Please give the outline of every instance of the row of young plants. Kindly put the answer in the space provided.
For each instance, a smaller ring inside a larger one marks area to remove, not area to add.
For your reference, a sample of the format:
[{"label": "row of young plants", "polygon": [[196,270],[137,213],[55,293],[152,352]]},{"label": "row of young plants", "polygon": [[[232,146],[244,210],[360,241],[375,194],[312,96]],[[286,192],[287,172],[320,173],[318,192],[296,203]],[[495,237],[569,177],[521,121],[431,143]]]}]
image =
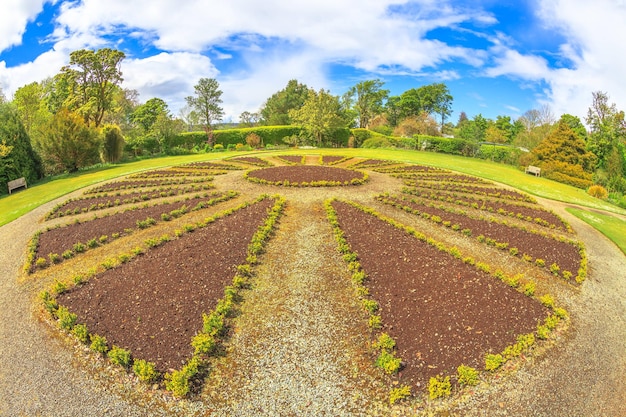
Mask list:
[{"label": "row of young plants", "polygon": [[232,170],[243,170],[242,167],[230,164],[225,164],[216,162],[203,161],[199,162],[196,162],[180,165],[176,167],[183,168],[187,168],[209,170],[227,170],[225,171]]},{"label": "row of young plants", "polygon": [[523,203],[519,203],[506,200],[499,200],[487,197],[451,192],[428,189],[422,189],[414,187],[403,187],[402,193],[462,206],[510,217],[540,225],[552,229],[563,230],[572,233],[572,228],[565,220],[555,213],[536,204],[532,207]]},{"label": "row of young plants", "polygon": [[[88,346],[94,353],[107,358],[111,363],[135,374],[139,381],[151,384],[157,383],[177,397],[182,398],[188,395],[194,382],[199,382],[206,372],[211,356],[217,354],[217,346],[224,343],[228,335],[227,329],[230,325],[235,311],[242,299],[241,293],[244,288],[248,288],[258,256],[262,253],[276,226],[277,221],[282,214],[286,201],[283,197],[263,195],[254,201],[243,203],[236,207],[223,211],[194,224],[188,224],[174,232],[175,237],[168,234],[146,240],[143,246],[137,246],[129,252],[107,259],[99,265],[91,268],[84,274],[74,276],[67,283],[56,280],[49,290],[42,291],[39,295],[43,308],[57,324],[61,330],[74,336],[77,341]],[[218,301],[213,311],[203,314],[203,327],[190,342],[194,350],[193,356],[181,369],[161,374],[157,371],[155,363],[139,358],[134,358],[131,352],[118,346],[110,346],[104,336],[89,332],[85,324],[78,323],[78,316],[57,303],[57,297],[73,287],[81,285],[98,274],[126,263],[149,250],[197,229],[206,227],[217,220],[268,198],[274,199],[274,204],[264,222],[256,231],[247,249],[246,261],[237,267],[237,272],[233,278],[232,284],[224,288],[224,297]]]},{"label": "row of young plants", "polygon": [[390,174],[392,177],[406,179],[420,181],[431,181],[452,183],[465,184],[473,184],[492,185],[492,183],[481,178],[450,172],[441,173],[439,172],[435,173],[429,172],[425,173],[419,172],[407,172],[403,173],[394,173]]},{"label": "row of young plants", "polygon": [[[332,205],[335,199],[325,200],[324,205],[329,223],[331,224],[338,251],[341,253],[351,274],[351,280],[355,293],[360,300],[363,310],[367,313],[369,326],[376,335],[371,345],[376,352],[375,365],[380,368],[388,375],[396,375],[400,369],[402,361],[396,354],[396,342],[386,333],[379,331],[382,327],[382,319],[378,313],[379,304],[371,298],[366,283],[367,276],[358,259],[358,255],[352,251],[339,224],[336,212]],[[389,402],[392,404],[411,395],[411,388],[407,385],[402,385],[391,388],[389,394]]]},{"label": "row of young plants", "polygon": [[397,162],[389,160],[371,159],[367,159],[356,163],[350,166],[350,168],[356,169],[364,168],[371,169],[391,165],[397,164]]},{"label": "row of young plants", "polygon": [[352,157],[348,157],[332,155],[320,155],[318,162],[321,165],[336,165],[347,161],[351,159],[352,159]]},{"label": "row of young plants", "polygon": [[288,165],[304,165],[306,162],[306,156],[304,155],[301,156],[297,155],[279,155],[275,157]]},{"label": "row of young plants", "polygon": [[87,190],[82,194],[97,194],[142,188],[172,186],[188,184],[192,184],[211,181],[214,178],[207,176],[200,178],[152,178],[148,180],[127,180],[115,181],[100,185]]},{"label": "row of young plants", "polygon": [[501,188],[493,187],[486,187],[463,185],[445,181],[437,182],[410,180],[404,180],[405,185],[412,187],[449,191],[468,193],[476,195],[480,195],[526,202],[536,204],[536,200],[532,197],[526,194],[512,190],[505,190]]},{"label": "row of young plants", "polygon": [[[168,221],[181,217],[187,213],[201,210],[229,200],[240,194],[234,191],[226,191],[194,196],[174,201],[163,202],[151,205],[135,206],[100,217],[96,215],[91,219],[80,221],[77,218],[75,222],[63,226],[57,225],[38,232],[31,238],[28,248],[27,260],[24,266],[24,271],[30,273],[75,257],[77,255],[106,244],[122,236],[127,236],[138,230],[142,230],[157,224],[161,221]],[[76,240],[67,247],[61,247],[56,250],[42,255],[40,248],[41,238],[54,231],[55,232],[61,231],[65,236],[72,235]],[[134,219],[145,210],[156,212],[142,219]],[[190,200],[204,199],[191,208],[188,204]],[[97,235],[92,235],[95,227],[98,231]],[[115,216],[115,222],[108,221]],[[82,233],[81,228],[86,230]]]},{"label": "row of young plants", "polygon": [[127,193],[117,193],[111,196],[107,193],[100,195],[96,195],[69,199],[55,206],[51,211],[46,214],[45,219],[46,220],[95,211],[123,205],[140,203],[155,199],[206,191],[216,187],[211,183],[198,183],[180,187],[161,187],[157,189]]},{"label": "row of young plants", "polygon": [[[449,247],[409,226],[404,225],[391,218],[384,216],[373,209],[352,201],[340,200],[334,200],[348,204],[389,224],[430,245],[460,261],[490,275],[529,297],[534,298],[551,312],[543,321],[538,323],[535,332],[531,333],[518,335],[515,343],[508,346],[500,353],[486,353],[484,357],[484,369],[477,369],[462,364],[458,366],[456,375],[438,375],[429,379],[428,390],[430,400],[451,395],[453,390],[451,376],[455,379],[460,387],[479,385],[481,378],[486,379],[490,375],[501,369],[504,364],[530,352],[539,340],[546,340],[551,338],[559,325],[566,325],[569,320],[569,314],[564,308],[557,306],[554,297],[548,293],[541,296],[536,296],[535,291],[536,283],[531,279],[525,279],[522,273],[511,277],[498,269],[494,271],[490,265],[476,260],[470,256],[464,256],[457,247]],[[357,265],[359,274],[359,281],[365,284],[360,293],[368,296],[366,271],[362,271],[358,262],[358,257],[350,248],[337,221],[336,214],[329,202],[329,218],[335,229],[341,246],[339,250],[343,253],[349,254],[346,260]],[[403,386],[390,393],[390,402],[410,396],[410,388]],[[389,342],[386,336],[381,335],[374,346],[395,346],[395,342]]]},{"label": "row of young plants", "polygon": [[362,174],[362,178],[354,178],[350,180],[342,181],[325,180],[305,182],[307,181],[298,182],[294,181],[284,180],[272,181],[249,175],[249,174],[254,172],[254,170],[244,173],[244,178],[252,182],[263,185],[270,185],[292,187],[323,187],[346,186],[352,185],[354,186],[361,185],[367,182],[370,176],[364,171],[355,171]]},{"label": "row of young plants", "polygon": [[[587,265],[586,251],[582,242],[565,238],[565,237],[531,229],[491,217],[473,216],[462,210],[456,210],[442,205],[438,205],[415,199],[408,199],[401,197],[394,197],[384,194],[376,197],[377,200],[445,227],[469,237],[476,236],[476,241],[507,252],[512,256],[520,258],[527,262],[533,262],[536,266],[548,268],[553,275],[558,276],[568,281],[574,280],[580,284],[586,279]],[[552,248],[552,258],[545,250],[546,246]],[[563,267],[568,264],[573,266],[570,270]],[[577,273],[574,278],[573,274],[574,269]],[[543,239],[543,243],[539,243],[539,239]]]},{"label": "row of young plants", "polygon": [[243,163],[250,165],[261,167],[269,167],[274,165],[272,163],[264,159],[258,157],[242,156],[236,156],[238,157],[233,157],[225,159],[225,161],[230,161],[234,162]]},{"label": "row of young plants", "polygon": [[[151,170],[133,174],[126,178],[133,179],[140,179],[163,178],[193,177],[202,177],[207,176],[207,170],[187,169],[183,167],[171,167],[171,168],[159,170]],[[220,171],[210,173],[213,175],[219,175]]]},{"label": "row of young plants", "polygon": [[431,166],[424,165],[413,164],[409,165],[405,165],[390,167],[375,168],[374,171],[376,172],[389,174],[396,173],[409,173],[413,172],[434,173],[446,173],[451,171],[440,168]]}]

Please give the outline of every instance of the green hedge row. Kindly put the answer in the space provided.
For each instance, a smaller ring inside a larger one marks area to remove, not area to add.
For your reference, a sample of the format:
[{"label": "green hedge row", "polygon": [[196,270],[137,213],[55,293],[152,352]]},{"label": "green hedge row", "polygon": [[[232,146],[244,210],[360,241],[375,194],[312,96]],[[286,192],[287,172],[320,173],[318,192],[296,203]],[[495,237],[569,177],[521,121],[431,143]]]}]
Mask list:
[{"label": "green hedge row", "polygon": [[[296,126],[267,126],[265,127],[258,127],[234,129],[216,130],[213,131],[214,144],[222,144],[225,148],[230,144],[235,145],[239,143],[246,144],[246,137],[250,134],[255,133],[261,137],[264,145],[282,145],[286,143],[282,140],[286,137],[300,134],[302,129]],[[172,141],[171,146],[191,149],[197,146],[203,148],[207,143],[207,134],[203,131],[197,131],[195,132],[185,132],[178,135]]]}]

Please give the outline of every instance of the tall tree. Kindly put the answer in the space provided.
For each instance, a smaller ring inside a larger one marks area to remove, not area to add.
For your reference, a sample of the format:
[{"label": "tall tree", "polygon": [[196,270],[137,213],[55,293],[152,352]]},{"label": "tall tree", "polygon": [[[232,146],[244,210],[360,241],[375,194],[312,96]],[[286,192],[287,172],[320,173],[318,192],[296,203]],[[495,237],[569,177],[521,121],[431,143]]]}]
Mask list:
[{"label": "tall tree", "polygon": [[399,123],[401,119],[401,109],[400,104],[401,98],[398,96],[392,96],[387,99],[385,105],[385,109],[386,117],[391,128],[396,127]]},{"label": "tall tree", "polygon": [[592,105],[588,110],[586,121],[590,129],[589,138],[587,144],[588,148],[598,157],[598,168],[606,168],[606,163],[611,152],[619,143],[624,144],[626,140],[626,124],[624,111],[618,111],[615,103],[609,104],[609,96],[605,93],[600,91],[592,93],[593,99]]},{"label": "tall tree", "polygon": [[447,86],[443,83],[433,83],[419,88],[418,93],[422,110],[431,115],[436,114],[440,116],[442,130],[445,123],[445,119],[451,114],[453,98],[449,91]]},{"label": "tall tree", "polygon": [[160,114],[169,115],[169,109],[167,103],[163,100],[159,98],[151,98],[144,103],[136,107],[130,116],[131,121],[139,126],[143,130],[144,134],[149,133]]},{"label": "tall tree", "polygon": [[111,163],[115,163],[119,161],[123,155],[124,141],[120,128],[115,125],[105,125],[102,129],[102,158],[104,162]]},{"label": "tall tree", "polygon": [[313,138],[316,144],[321,145],[328,137],[331,132],[335,129],[346,127],[346,121],[342,114],[342,107],[339,98],[322,89],[318,92],[312,89],[308,92],[308,97],[303,106],[298,109],[291,110],[289,116],[296,123],[301,125]]},{"label": "tall tree", "polygon": [[17,89],[14,95],[13,103],[16,107],[18,113],[31,140],[36,141],[40,134],[42,128],[52,116],[45,104],[45,95],[46,93],[42,84],[34,82]]},{"label": "tall tree", "polygon": [[308,87],[303,84],[294,79],[289,81],[285,89],[279,91],[267,99],[260,111],[262,122],[265,125],[291,125],[292,121],[289,115],[290,111],[300,109],[308,97]]},{"label": "tall tree", "polygon": [[62,68],[58,78],[64,79],[57,81],[66,83],[70,87],[63,104],[67,108],[82,115],[86,124],[99,127],[102,122],[106,112],[111,109],[116,88],[120,85],[123,80],[120,65],[125,56],[123,52],[108,48],[104,48],[96,51],[90,50],[78,50],[71,53],[69,65]]},{"label": "tall tree", "polygon": [[212,123],[221,120],[223,116],[223,110],[221,106],[222,100],[221,98],[222,92],[219,88],[219,84],[215,78],[201,78],[194,88],[195,90],[195,96],[190,96],[186,97],[187,104],[198,113],[199,119],[203,125],[208,138],[209,145],[213,144],[212,129]]},{"label": "tall tree", "polygon": [[401,119],[412,116],[418,116],[423,110],[420,94],[418,89],[413,88],[405,91],[400,95],[400,99],[398,103],[400,110],[400,117]]},{"label": "tall tree", "polygon": [[28,183],[32,183],[43,176],[43,170],[41,160],[32,148],[30,140],[17,112],[14,107],[9,104],[0,104],[0,193],[4,193],[6,189],[6,183],[11,180],[21,177],[25,177]]},{"label": "tall tree", "polygon": [[47,126],[44,136],[38,146],[42,150],[44,162],[46,162],[51,172],[60,172],[65,171],[74,172],[81,168],[89,166],[99,161],[100,140],[96,129],[88,125],[81,116],[66,109],[60,109],[53,117]]},{"label": "tall tree", "polygon": [[382,88],[384,83],[377,79],[363,81],[350,88],[347,95],[354,101],[354,109],[356,110],[360,128],[368,128],[370,121],[373,117],[382,113],[383,109],[383,102],[388,98],[389,90]]},{"label": "tall tree", "polygon": [[257,125],[260,119],[260,117],[259,113],[254,112],[254,113],[247,111],[245,111],[240,114],[240,124],[245,127],[253,127]]}]

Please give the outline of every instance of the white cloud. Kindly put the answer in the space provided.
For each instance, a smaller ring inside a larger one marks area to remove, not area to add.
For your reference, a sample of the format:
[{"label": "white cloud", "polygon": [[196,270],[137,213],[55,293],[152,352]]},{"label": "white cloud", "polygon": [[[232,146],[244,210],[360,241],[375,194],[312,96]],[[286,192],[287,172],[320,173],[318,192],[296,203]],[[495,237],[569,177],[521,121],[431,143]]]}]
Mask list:
[{"label": "white cloud", "polygon": [[12,67],[6,67],[5,61],[0,61],[0,84],[8,98],[13,95],[17,89],[25,85],[36,81],[38,82],[57,74],[62,66],[67,64],[68,54],[56,51],[50,51],[40,55],[32,62]]},{"label": "white cloud", "polygon": [[504,49],[502,53],[497,53],[494,59],[496,66],[486,69],[485,74],[490,77],[495,77],[503,75],[518,77],[527,80],[531,80],[538,81],[544,79],[550,72],[547,61],[542,57],[530,55],[524,55],[512,49],[494,48],[495,51]]},{"label": "white cloud", "polygon": [[0,3],[0,53],[5,50],[13,46],[21,44],[23,35],[25,31],[27,23],[33,20],[42,10],[44,4],[50,0],[3,0]]}]

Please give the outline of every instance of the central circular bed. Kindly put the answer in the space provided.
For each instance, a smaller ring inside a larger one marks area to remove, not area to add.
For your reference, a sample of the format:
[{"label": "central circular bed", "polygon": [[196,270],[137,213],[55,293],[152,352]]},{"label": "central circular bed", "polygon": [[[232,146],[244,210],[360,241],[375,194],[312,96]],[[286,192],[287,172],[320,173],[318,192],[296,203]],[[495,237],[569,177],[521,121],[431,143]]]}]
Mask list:
[{"label": "central circular bed", "polygon": [[244,176],[249,180],[258,183],[265,184],[287,186],[330,186],[361,185],[369,178],[365,172],[334,167],[307,165],[297,165],[295,166],[281,166],[259,169],[247,172]]}]

